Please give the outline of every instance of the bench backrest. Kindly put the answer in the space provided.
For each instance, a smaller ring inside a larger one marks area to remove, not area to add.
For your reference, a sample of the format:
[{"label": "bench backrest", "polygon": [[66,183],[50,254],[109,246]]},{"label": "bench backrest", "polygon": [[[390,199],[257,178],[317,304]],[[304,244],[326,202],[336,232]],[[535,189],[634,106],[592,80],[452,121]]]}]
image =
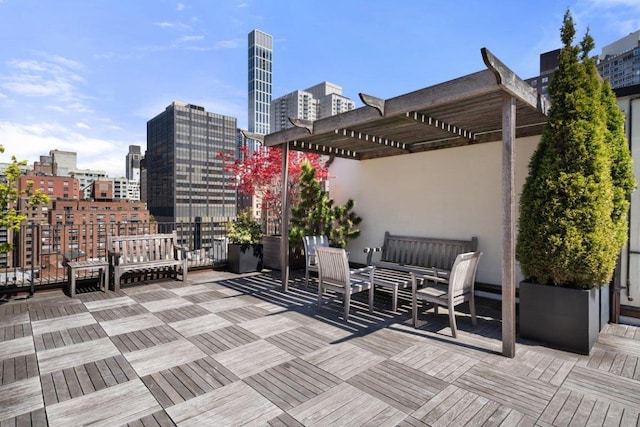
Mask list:
[{"label": "bench backrest", "polygon": [[107,248],[110,253],[115,253],[119,254],[119,264],[134,264],[152,261],[167,260],[175,259],[177,243],[177,234],[175,231],[170,234],[153,234],[126,236],[108,236],[107,244]]},{"label": "bench backrest", "polygon": [[404,265],[413,265],[423,267],[434,267],[446,270],[451,270],[457,256],[462,253],[473,252],[477,251],[477,237],[474,237],[470,240],[462,240],[409,236],[392,235],[386,231],[380,259],[383,262],[389,262]]}]

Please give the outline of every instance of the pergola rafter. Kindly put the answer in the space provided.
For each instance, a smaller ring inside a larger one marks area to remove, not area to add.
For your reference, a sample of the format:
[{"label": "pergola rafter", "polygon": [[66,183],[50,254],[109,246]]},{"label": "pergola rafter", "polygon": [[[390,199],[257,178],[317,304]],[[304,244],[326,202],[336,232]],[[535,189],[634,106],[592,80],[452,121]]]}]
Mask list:
[{"label": "pergola rafter", "polygon": [[337,129],[333,132],[337,135],[340,135],[349,138],[355,139],[360,141],[364,141],[389,147],[394,148],[408,152],[407,144],[387,138],[382,137],[361,132],[353,130],[345,129]]},{"label": "pergola rafter", "polygon": [[416,111],[404,113],[406,118],[420,123],[440,129],[454,135],[467,139],[471,142],[475,142],[475,135],[473,132],[466,130],[454,125],[449,124],[443,121],[421,113]]}]

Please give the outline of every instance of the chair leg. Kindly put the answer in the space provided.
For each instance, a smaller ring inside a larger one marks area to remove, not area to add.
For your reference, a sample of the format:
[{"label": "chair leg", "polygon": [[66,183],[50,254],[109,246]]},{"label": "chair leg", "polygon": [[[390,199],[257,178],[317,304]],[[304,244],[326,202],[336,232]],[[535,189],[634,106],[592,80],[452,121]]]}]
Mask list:
[{"label": "chair leg", "polygon": [[309,287],[308,286],[309,276],[309,271],[306,267],[305,270],[305,288]]},{"label": "chair leg", "polygon": [[371,314],[374,310],[373,311],[374,293],[374,288],[373,283],[372,285],[369,289],[369,311]]},{"label": "chair leg", "polygon": [[412,320],[414,328],[416,327],[417,319],[418,307],[418,303],[417,298],[415,293],[413,293],[412,298]]},{"label": "chair leg", "polygon": [[323,291],[323,288],[321,283],[319,283],[318,286],[318,297],[317,306],[319,310],[321,307]]},{"label": "chair leg", "polygon": [[346,291],[343,295],[344,305],[344,321],[347,322],[348,320],[350,308],[350,292]]},{"label": "chair leg", "polygon": [[475,303],[475,299],[473,295],[472,295],[469,301],[470,312],[472,319],[472,324],[475,328],[477,326],[476,311]]},{"label": "chair leg", "polygon": [[455,314],[454,310],[452,306],[448,306],[449,314],[450,327],[452,332],[452,336],[453,338],[457,338],[457,332]]},{"label": "chair leg", "polygon": [[394,313],[397,312],[398,291],[398,287],[397,285],[393,288],[392,295],[392,310]]}]

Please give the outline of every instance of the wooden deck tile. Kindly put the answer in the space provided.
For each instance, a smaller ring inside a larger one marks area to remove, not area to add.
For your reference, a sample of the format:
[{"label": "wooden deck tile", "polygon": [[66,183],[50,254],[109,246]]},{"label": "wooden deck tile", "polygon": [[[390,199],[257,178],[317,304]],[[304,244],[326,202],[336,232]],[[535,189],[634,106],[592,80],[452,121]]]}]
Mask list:
[{"label": "wooden deck tile", "polygon": [[126,296],[104,299],[93,301],[89,301],[84,303],[88,310],[92,312],[103,310],[112,309],[126,306],[137,305],[138,303],[130,297]]},{"label": "wooden deck tile", "polygon": [[33,353],[24,355],[0,360],[0,385],[4,385],[36,376],[38,375],[38,366],[36,353]]},{"label": "wooden deck tile", "polygon": [[461,388],[502,404],[522,413],[536,418],[540,416],[556,392],[557,388],[541,381],[514,376],[481,363],[474,366],[456,380],[454,384]]},{"label": "wooden deck tile", "polygon": [[298,328],[303,325],[299,323],[282,316],[274,315],[276,316],[268,316],[240,323],[239,326],[263,338],[267,338],[267,337]]},{"label": "wooden deck tile", "polygon": [[190,301],[184,298],[175,295],[171,298],[168,298],[146,302],[142,302],[141,305],[145,307],[148,311],[152,312],[156,312],[183,307],[195,305]]},{"label": "wooden deck tile", "polygon": [[173,291],[183,296],[183,298],[195,304],[200,303],[226,298],[226,295],[214,290],[211,290],[201,285],[202,289],[198,292],[192,293],[181,293]]},{"label": "wooden deck tile", "polygon": [[128,353],[124,355],[139,376],[141,377],[176,366],[190,362],[207,356],[192,343],[184,339],[180,339],[168,343]]},{"label": "wooden deck tile", "polygon": [[142,380],[162,406],[166,408],[222,387],[238,380],[237,376],[213,359],[208,357],[143,377]]},{"label": "wooden deck tile", "polygon": [[34,306],[29,312],[32,322],[34,322],[62,317],[71,316],[77,314],[83,313],[88,311],[86,307],[80,301],[75,299],[71,300],[66,296],[63,298],[59,298],[53,301],[49,301],[45,304],[34,304]]},{"label": "wooden deck tile", "polygon": [[313,398],[289,411],[289,414],[305,426],[348,425],[352,426],[369,425],[396,425],[405,418],[406,414],[346,383],[342,383]]},{"label": "wooden deck tile", "polygon": [[145,416],[137,420],[129,422],[125,425],[128,427],[170,427],[175,426],[175,424],[164,410],[161,410]]},{"label": "wooden deck tile", "polygon": [[151,347],[161,344],[165,344],[180,338],[180,335],[169,326],[164,324],[158,326],[134,331],[114,336],[110,338],[116,346],[122,353],[126,353]]},{"label": "wooden deck tile", "polygon": [[32,322],[32,330],[34,335],[49,333],[55,331],[59,331],[65,329],[69,329],[97,323],[95,319],[88,311],[84,311],[75,314],[64,316],[58,316],[54,318],[35,321]]},{"label": "wooden deck tile", "polygon": [[416,410],[430,399],[447,387],[448,383],[428,375],[416,369],[409,368],[394,361],[388,360],[350,378],[347,382],[354,386],[408,414]]},{"label": "wooden deck tile", "polygon": [[302,359],[307,361],[331,373],[344,380],[346,380],[359,373],[379,363],[385,359],[359,347],[346,343],[341,343],[326,347],[302,357]]},{"label": "wooden deck tile", "polygon": [[163,410],[158,403],[140,380],[136,379],[63,402],[47,406],[47,415],[50,427],[94,424],[99,425],[122,425],[158,411]]},{"label": "wooden deck tile", "polygon": [[300,359],[294,359],[263,371],[244,379],[245,382],[283,410],[289,410],[327,390],[338,385],[342,381],[333,375],[311,364]]},{"label": "wooden deck tile", "polygon": [[35,344],[35,346],[38,351],[61,347],[67,345],[80,343],[96,339],[108,337],[107,335],[98,323],[89,323],[89,325],[77,327],[36,335],[33,337]]},{"label": "wooden deck tile", "polygon": [[140,292],[126,292],[130,297],[139,303],[143,303],[173,298],[177,295],[171,291],[165,289],[161,287],[155,288],[156,289],[139,287]]},{"label": "wooden deck tile", "polygon": [[211,355],[223,352],[259,340],[260,337],[236,325],[233,325],[190,337],[189,340],[193,343],[205,353]]},{"label": "wooden deck tile", "polygon": [[[409,348],[419,342],[413,337],[404,333],[386,329],[381,329],[365,336],[356,338],[351,343],[381,356],[387,357],[391,357]],[[393,345],[388,344],[393,343]]]},{"label": "wooden deck tile", "polygon": [[38,352],[38,358],[40,374],[44,374],[106,358],[116,356],[120,354],[118,350],[108,338],[103,338],[96,340],[90,341],[78,344],[74,344],[49,350],[45,350]]},{"label": "wooden deck tile", "polygon": [[4,315],[0,317],[0,325],[3,325],[0,328],[0,341],[7,339],[19,338],[21,336],[15,336],[15,333],[13,331],[13,327],[21,327],[26,324],[29,324],[30,320],[29,312],[21,312],[17,313],[12,313]]},{"label": "wooden deck tile", "polygon": [[37,376],[18,381],[12,382],[8,384],[0,386],[0,422],[19,416],[23,414],[27,414],[44,407],[41,387],[39,378]]},{"label": "wooden deck tile", "polygon": [[99,322],[100,324],[105,331],[109,336],[114,336],[159,326],[164,325],[164,322],[152,313],[145,313],[132,316]]},{"label": "wooden deck tile", "polygon": [[5,341],[0,341],[0,361],[8,359],[35,353],[33,337],[29,336],[24,337]]},{"label": "wooden deck tile", "polygon": [[478,360],[437,345],[428,344],[419,344],[413,346],[391,358],[393,360],[399,363],[422,371],[429,375],[450,383],[470,369],[478,362]]},{"label": "wooden deck tile", "polygon": [[640,382],[597,370],[580,367],[575,367],[569,375],[563,386],[571,390],[585,395],[589,395],[606,402],[640,410]]},{"label": "wooden deck tile", "polygon": [[239,381],[189,400],[166,409],[166,411],[176,424],[182,426],[192,426],[199,427],[205,425],[261,425],[282,414],[282,410],[241,381]]},{"label": "wooden deck tile", "polygon": [[175,322],[169,323],[170,326],[184,337],[190,337],[212,331],[218,329],[224,328],[232,325],[232,323],[215,313],[211,313],[186,319]]},{"label": "wooden deck tile", "polygon": [[92,312],[95,319],[99,322],[104,322],[106,321],[123,319],[124,318],[143,314],[147,314],[148,312],[144,307],[138,304],[132,305],[128,304],[124,304],[116,307],[99,310]]},{"label": "wooden deck tile", "polygon": [[191,304],[189,306],[177,307],[179,308],[165,310],[154,313],[157,317],[166,323],[172,323],[193,318],[209,314],[211,313],[199,305]]},{"label": "wooden deck tile", "polygon": [[299,328],[287,331],[269,337],[265,340],[271,343],[295,356],[299,357],[315,351],[329,344],[331,339],[311,329],[304,327]]},{"label": "wooden deck tile", "polygon": [[249,305],[249,303],[237,297],[229,297],[222,299],[218,300],[214,300],[208,301],[198,305],[202,307],[209,311],[209,312],[216,313],[232,309]]},{"label": "wooden deck tile", "polygon": [[254,342],[219,353],[212,355],[212,357],[240,378],[244,378],[293,359],[294,356],[263,340],[259,340]]},{"label": "wooden deck tile", "polygon": [[236,324],[238,324],[247,321],[264,318],[270,313],[262,308],[258,307],[254,305],[248,305],[250,306],[241,307],[234,309],[224,311],[217,313],[222,317]]}]

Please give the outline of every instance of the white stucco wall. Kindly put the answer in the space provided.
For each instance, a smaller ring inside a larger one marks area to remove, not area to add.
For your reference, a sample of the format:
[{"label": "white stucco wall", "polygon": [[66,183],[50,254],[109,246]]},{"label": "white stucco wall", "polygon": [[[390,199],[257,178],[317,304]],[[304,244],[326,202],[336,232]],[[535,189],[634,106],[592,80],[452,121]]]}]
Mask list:
[{"label": "white stucco wall", "polygon": [[[331,195],[340,205],[351,197],[356,203],[355,211],[363,218],[360,228],[361,236],[349,243],[350,259],[356,262],[364,262],[366,258],[363,252],[364,247],[381,246],[385,230],[395,234],[464,239],[477,235],[479,248],[483,253],[476,279],[482,283],[501,284],[502,220],[501,157],[501,142],[496,142],[414,154],[362,161],[335,159],[330,168],[330,174],[334,177],[330,182]],[[528,162],[540,138],[534,137],[516,140],[516,187],[518,196],[527,173]]]}]

